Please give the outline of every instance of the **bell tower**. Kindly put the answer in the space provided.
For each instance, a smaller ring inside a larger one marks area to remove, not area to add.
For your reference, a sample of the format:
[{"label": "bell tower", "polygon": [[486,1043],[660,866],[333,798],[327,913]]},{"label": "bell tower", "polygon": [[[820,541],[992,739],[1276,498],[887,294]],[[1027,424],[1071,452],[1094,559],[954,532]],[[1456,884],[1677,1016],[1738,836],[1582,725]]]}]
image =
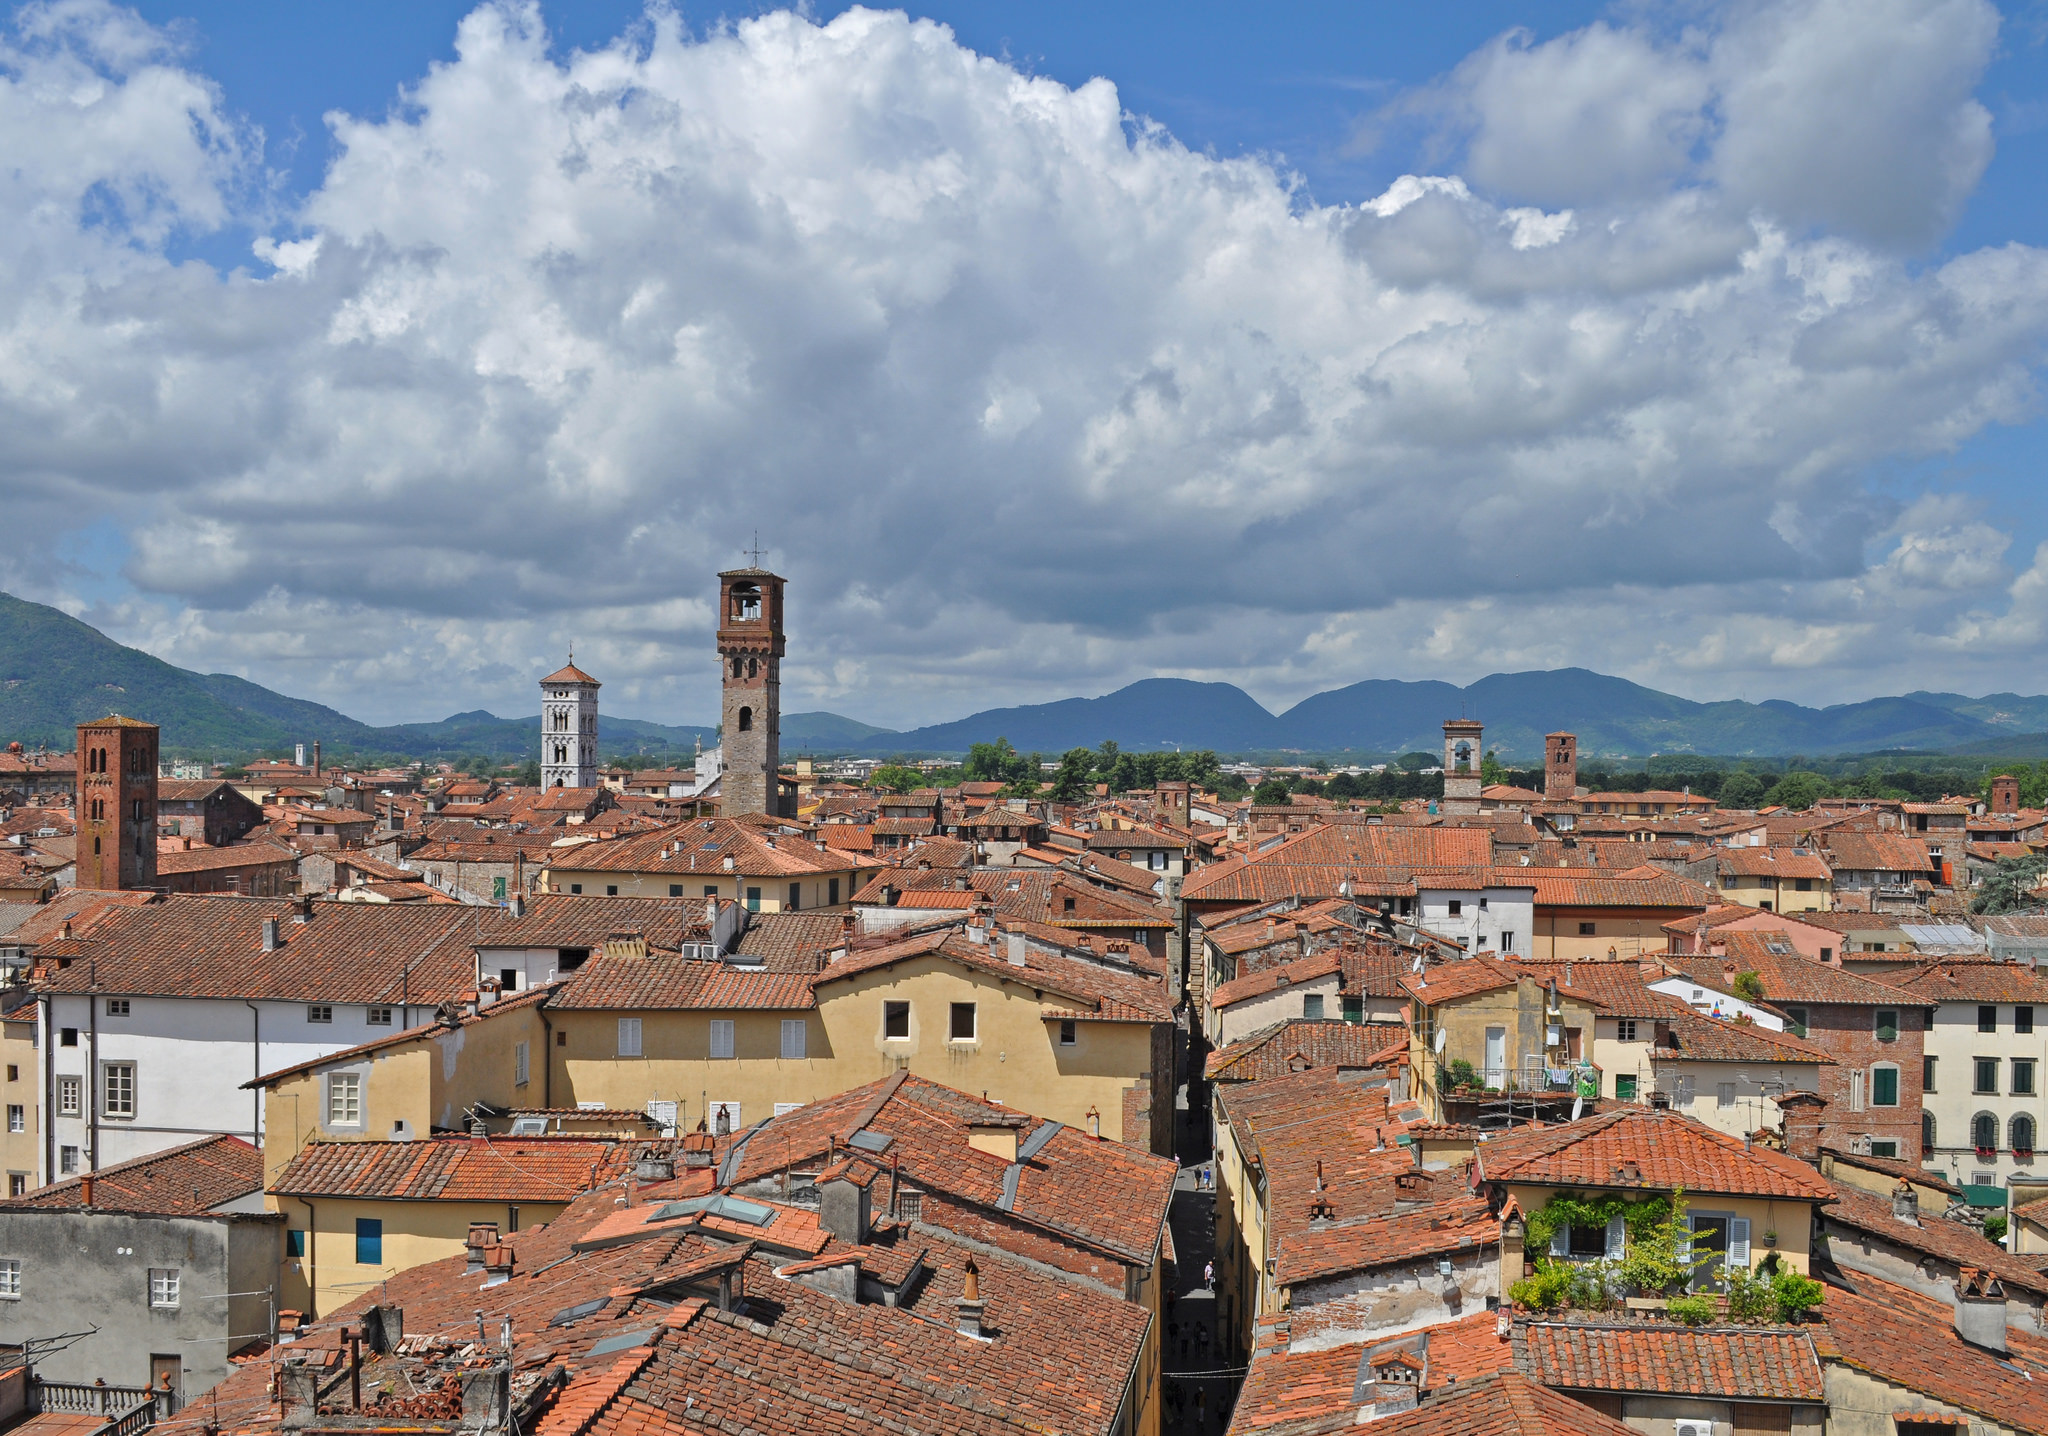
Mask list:
[{"label": "bell tower", "polygon": [[785,650],[783,623],[784,579],[758,567],[720,572],[720,618],[717,636],[723,682],[721,817],[748,814],[779,815],[779,661]]},{"label": "bell tower", "polygon": [[1479,812],[1482,783],[1481,770],[1483,725],[1476,720],[1459,719],[1444,721],[1443,797],[1442,812],[1452,815],[1471,815]]},{"label": "bell tower", "polygon": [[115,715],[77,727],[76,887],[87,890],[133,890],[153,887],[157,879],[156,823],[159,731],[156,725]]},{"label": "bell tower", "polygon": [[602,684],[575,666],[572,660],[559,670],[542,679],[542,739],[540,764],[543,789],[566,788],[590,788],[598,786],[596,749],[598,741],[598,691]]},{"label": "bell tower", "polygon": [[1574,734],[1560,731],[1546,735],[1545,798],[1551,801],[1569,801],[1577,796],[1576,759],[1576,738]]}]

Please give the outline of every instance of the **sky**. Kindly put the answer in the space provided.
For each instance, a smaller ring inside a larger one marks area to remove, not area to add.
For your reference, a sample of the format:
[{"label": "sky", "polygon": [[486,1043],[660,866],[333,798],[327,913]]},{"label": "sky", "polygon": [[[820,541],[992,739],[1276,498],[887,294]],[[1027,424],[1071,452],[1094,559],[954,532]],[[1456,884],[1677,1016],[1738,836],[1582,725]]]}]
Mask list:
[{"label": "sky", "polygon": [[11,522],[0,583],[188,668],[232,672],[375,722],[535,710],[535,681],[573,647],[615,714],[715,722],[714,575],[755,543],[791,584],[784,702],[900,727],[1170,675],[1237,683],[1273,709],[1365,677],[1472,679],[1497,671],[1581,665],[1687,695],[1832,703],[1915,689],[2040,692],[2048,642],[2048,515],[2041,374],[2048,308],[2048,2],[1820,0],[1462,6],[935,4],[904,11],[683,6],[57,0],[6,11],[0,44],[0,494]]}]

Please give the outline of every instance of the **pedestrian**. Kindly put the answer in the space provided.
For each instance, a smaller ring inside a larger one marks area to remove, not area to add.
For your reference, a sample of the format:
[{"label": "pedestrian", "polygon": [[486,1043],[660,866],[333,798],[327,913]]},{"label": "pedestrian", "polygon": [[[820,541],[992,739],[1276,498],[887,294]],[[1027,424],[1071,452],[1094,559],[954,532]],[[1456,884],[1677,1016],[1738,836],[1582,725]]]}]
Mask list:
[{"label": "pedestrian", "polygon": [[1203,1275],[1204,1284],[1207,1291],[1213,1294],[1214,1288],[1215,1271],[1213,1259],[1205,1263]]}]

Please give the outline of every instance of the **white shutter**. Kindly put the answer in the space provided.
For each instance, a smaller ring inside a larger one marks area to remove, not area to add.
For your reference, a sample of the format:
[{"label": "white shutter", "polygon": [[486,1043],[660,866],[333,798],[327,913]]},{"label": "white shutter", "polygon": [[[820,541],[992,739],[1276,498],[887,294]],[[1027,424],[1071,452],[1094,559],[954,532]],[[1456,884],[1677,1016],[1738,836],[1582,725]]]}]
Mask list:
[{"label": "white shutter", "polygon": [[[678,1104],[674,1101],[650,1099],[647,1104],[648,1115],[656,1122],[664,1136],[674,1136],[678,1118]],[[593,1104],[601,1108],[601,1104]]]},{"label": "white shutter", "polygon": [[805,1019],[784,1019],[781,1023],[781,1057],[787,1060],[800,1060],[806,1058],[807,1038],[807,1025]]},{"label": "white shutter", "polygon": [[1726,1266],[1729,1271],[1748,1271],[1750,1263],[1750,1222],[1748,1218],[1735,1217],[1730,1220]]},{"label": "white shutter", "polygon": [[637,1057],[642,1054],[641,1031],[641,1018],[634,1017],[617,1019],[617,1054],[621,1057]]},{"label": "white shutter", "polygon": [[1607,1224],[1605,1238],[1605,1256],[1611,1260],[1619,1260],[1625,1255],[1626,1239],[1626,1223],[1623,1217],[1618,1214],[1610,1218]]},{"label": "white shutter", "polygon": [[1567,1258],[1570,1252],[1571,1230],[1569,1224],[1560,1224],[1554,1231],[1550,1240],[1549,1253],[1553,1258]]},{"label": "white shutter", "polygon": [[734,1021],[730,1019],[711,1019],[710,1024],[710,1057],[716,1060],[733,1058],[734,1053]]}]

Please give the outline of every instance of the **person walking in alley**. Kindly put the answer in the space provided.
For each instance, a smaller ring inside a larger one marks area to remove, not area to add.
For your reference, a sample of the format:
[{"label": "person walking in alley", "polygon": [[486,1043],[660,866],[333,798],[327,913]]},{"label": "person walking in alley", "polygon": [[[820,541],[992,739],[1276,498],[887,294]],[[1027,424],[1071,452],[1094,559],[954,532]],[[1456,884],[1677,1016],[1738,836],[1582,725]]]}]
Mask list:
[{"label": "person walking in alley", "polygon": [[1215,1271],[1213,1259],[1205,1263],[1203,1275],[1205,1290],[1213,1294],[1214,1286]]}]

